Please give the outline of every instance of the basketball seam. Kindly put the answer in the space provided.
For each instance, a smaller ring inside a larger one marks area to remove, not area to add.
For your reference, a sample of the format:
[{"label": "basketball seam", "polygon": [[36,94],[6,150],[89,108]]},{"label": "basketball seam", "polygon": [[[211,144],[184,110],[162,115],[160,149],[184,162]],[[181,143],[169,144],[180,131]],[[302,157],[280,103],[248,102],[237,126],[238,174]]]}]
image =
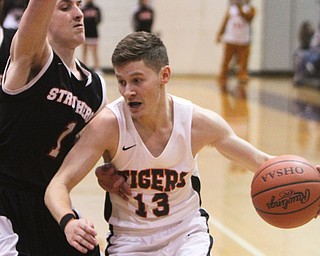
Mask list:
[{"label": "basketball seam", "polygon": [[252,199],[260,194],[261,194],[268,191],[279,188],[288,186],[293,185],[304,183],[320,183],[320,181],[318,180],[304,180],[302,181],[289,183],[283,184],[276,186],[271,187],[267,189],[263,190],[251,195]]}]

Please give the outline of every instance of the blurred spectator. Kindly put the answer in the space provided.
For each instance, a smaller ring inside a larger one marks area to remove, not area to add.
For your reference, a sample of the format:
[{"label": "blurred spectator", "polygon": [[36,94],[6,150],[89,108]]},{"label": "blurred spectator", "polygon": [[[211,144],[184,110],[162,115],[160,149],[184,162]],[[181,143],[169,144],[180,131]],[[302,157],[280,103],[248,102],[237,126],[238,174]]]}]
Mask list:
[{"label": "blurred spectator", "polygon": [[299,32],[299,36],[300,46],[299,44],[300,49],[309,49],[310,47],[310,43],[312,38],[314,34],[314,29],[310,21],[305,21],[301,24]]},{"label": "blurred spectator", "polygon": [[88,65],[88,52],[91,51],[93,59],[93,67],[96,72],[101,72],[101,70],[98,51],[99,39],[98,25],[100,24],[102,18],[100,9],[94,2],[94,0],[86,0],[85,4],[82,10],[84,15],[85,34],[86,40],[83,46],[83,62]]},{"label": "blurred spectator", "polygon": [[216,39],[219,44],[222,40],[224,43],[224,53],[219,79],[220,84],[224,87],[226,85],[229,69],[229,65],[231,61],[234,57],[237,57],[238,71],[238,80],[242,83],[246,83],[248,80],[248,76],[247,65],[250,51],[251,37],[251,22],[255,15],[255,8],[250,4],[250,0],[231,0],[227,10],[220,30]]},{"label": "blurred spectator", "polygon": [[152,32],[152,27],[154,19],[154,12],[150,5],[148,0],[139,0],[139,4],[137,8],[134,11],[132,20],[133,26],[134,31],[137,32],[139,31]]},{"label": "blurred spectator", "polygon": [[4,16],[3,27],[9,29],[17,29],[19,25],[22,15],[27,6],[28,0],[5,0],[4,3]]},{"label": "blurred spectator", "polygon": [[316,30],[313,35],[311,39],[310,46],[310,47],[314,49],[319,48],[320,48],[320,21],[319,23]]},{"label": "blurred spectator", "polygon": [[311,25],[307,20],[301,24],[299,34],[300,45],[298,49],[294,52],[294,72],[293,81],[294,85],[298,86],[303,85],[310,85],[317,88],[320,88],[320,22],[315,32],[314,31]]}]

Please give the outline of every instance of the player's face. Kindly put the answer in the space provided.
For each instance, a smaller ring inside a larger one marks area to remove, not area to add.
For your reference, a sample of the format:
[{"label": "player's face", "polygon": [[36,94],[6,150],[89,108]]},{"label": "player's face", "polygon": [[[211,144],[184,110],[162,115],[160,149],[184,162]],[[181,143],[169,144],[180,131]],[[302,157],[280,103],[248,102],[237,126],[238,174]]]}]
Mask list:
[{"label": "player's face", "polygon": [[57,0],[57,2],[54,10],[49,29],[49,39],[59,45],[67,47],[76,47],[84,42],[85,38],[84,31],[83,18],[83,14],[81,10],[81,0]]},{"label": "player's face", "polygon": [[[158,114],[161,104],[165,104],[164,88],[165,84],[169,80],[170,72],[169,66],[162,68],[160,72],[157,73],[145,65],[143,61],[134,61],[136,62],[131,62],[120,67],[115,67],[115,72],[118,83],[118,88],[120,93],[124,98],[134,120],[135,119],[153,117]],[[169,73],[164,76],[168,78],[163,80],[163,73],[165,72]]]}]

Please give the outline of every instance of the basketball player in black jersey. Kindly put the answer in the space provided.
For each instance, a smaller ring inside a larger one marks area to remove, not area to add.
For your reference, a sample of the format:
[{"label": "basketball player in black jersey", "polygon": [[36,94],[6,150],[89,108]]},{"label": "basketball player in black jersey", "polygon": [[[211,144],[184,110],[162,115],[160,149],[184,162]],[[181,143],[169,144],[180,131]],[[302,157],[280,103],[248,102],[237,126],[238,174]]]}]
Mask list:
[{"label": "basketball player in black jersey", "polygon": [[[84,42],[84,34],[83,17],[80,0],[30,0],[22,18],[17,32],[12,42],[11,55],[8,66],[3,75],[3,83],[0,89],[0,255],[61,256],[83,255],[69,245],[63,232],[65,219],[61,223],[60,227],[52,217],[43,202],[45,188],[60,166],[65,156],[74,144],[76,136],[82,129],[105,105],[105,85],[102,79],[96,74],[90,71],[74,57],[76,47]],[[100,255],[97,241],[90,249],[89,255]],[[74,219],[79,216],[74,214]]]}]

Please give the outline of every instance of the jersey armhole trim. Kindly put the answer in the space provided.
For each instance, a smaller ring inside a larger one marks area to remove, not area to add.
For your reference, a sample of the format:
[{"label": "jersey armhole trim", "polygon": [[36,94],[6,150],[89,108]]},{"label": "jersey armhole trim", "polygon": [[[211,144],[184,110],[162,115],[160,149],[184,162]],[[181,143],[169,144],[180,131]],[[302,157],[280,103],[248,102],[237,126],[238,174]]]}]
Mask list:
[{"label": "jersey armhole trim", "polygon": [[4,92],[10,95],[16,95],[21,93],[31,88],[43,75],[46,72],[50,65],[53,59],[53,51],[51,48],[51,52],[48,59],[46,63],[37,75],[30,81],[27,84],[20,88],[15,90],[10,90],[4,87],[2,88]]}]

